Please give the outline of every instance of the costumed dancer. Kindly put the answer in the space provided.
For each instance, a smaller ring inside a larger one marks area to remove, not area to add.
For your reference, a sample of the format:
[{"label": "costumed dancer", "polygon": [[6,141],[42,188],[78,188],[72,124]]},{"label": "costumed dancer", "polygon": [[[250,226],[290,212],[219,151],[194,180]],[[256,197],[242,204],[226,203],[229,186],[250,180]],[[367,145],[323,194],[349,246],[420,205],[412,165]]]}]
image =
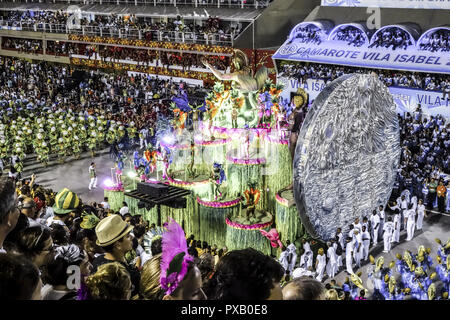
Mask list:
[{"label": "costumed dancer", "polygon": [[244,191],[244,195],[246,199],[246,206],[247,204],[246,213],[246,219],[248,219],[251,217],[255,218],[255,214],[256,206],[258,203],[260,199],[261,194],[259,190],[257,189],[256,188],[256,183],[249,183],[250,189]]},{"label": "costumed dancer", "polygon": [[92,190],[92,188],[97,188],[97,181],[96,166],[94,162],[91,162],[91,164],[89,168],[90,182],[89,186],[89,190]]},{"label": "costumed dancer", "polygon": [[81,144],[78,136],[74,134],[72,144],[72,149],[75,159],[79,159],[81,155]]},{"label": "costumed dancer", "polygon": [[220,189],[220,188],[222,184],[226,179],[225,172],[223,169],[221,164],[215,163],[214,162],[211,175],[211,179],[210,180],[213,184],[213,192],[215,201],[222,198],[222,193]]},{"label": "costumed dancer", "polygon": [[[280,247],[280,248],[284,247],[280,239],[280,237],[278,231],[274,228],[273,228],[268,231],[268,232],[264,230],[260,230],[260,233],[270,241],[271,245],[273,248],[277,248]],[[289,249],[288,253],[291,252],[292,249]]]},{"label": "costumed dancer", "polygon": [[388,253],[391,249],[391,241],[393,237],[394,229],[394,224],[392,221],[392,217],[388,217],[386,223],[384,223],[384,228],[383,226],[384,231],[383,236],[384,248],[383,252]]},{"label": "costumed dancer", "polygon": [[288,262],[288,252],[285,246],[282,246],[281,249],[282,251],[278,260],[278,261],[281,265],[283,268],[285,272],[285,275],[288,270],[289,263]]},{"label": "costumed dancer", "polygon": [[65,158],[66,153],[65,148],[64,140],[61,136],[58,140],[58,144],[57,146],[59,162],[64,164]]},{"label": "costumed dancer", "polygon": [[139,166],[140,160],[139,152],[138,151],[134,151],[133,156],[133,162],[135,171],[137,172]]},{"label": "costumed dancer", "polygon": [[119,151],[118,156],[116,162],[116,172],[117,180],[119,184],[122,184],[122,179],[121,179],[125,164],[126,157],[124,153],[121,151]]},{"label": "costumed dancer", "polygon": [[46,142],[44,141],[43,141],[40,148],[40,152],[39,154],[40,162],[45,166],[43,167],[47,167],[49,159],[49,149]]},{"label": "costumed dancer", "polygon": [[416,229],[418,230],[422,230],[423,221],[425,214],[425,206],[422,199],[419,199],[418,204],[416,209],[417,211],[417,216]]},{"label": "costumed dancer", "polygon": [[437,238],[435,240],[439,245],[438,249],[437,250],[438,256],[440,256],[442,260],[446,260],[447,257],[450,253],[450,237],[447,241],[446,244],[443,244],[441,240]]},{"label": "costumed dancer", "polygon": [[346,264],[346,270],[348,274],[354,274],[352,266],[353,264],[353,258],[354,242],[352,238],[351,237],[347,237],[346,242],[346,258],[345,256]]},{"label": "costumed dancer", "polygon": [[319,248],[318,253],[316,259],[316,263],[315,267],[317,274],[316,279],[321,282],[322,282],[323,276],[326,266],[326,257],[324,253],[324,249],[323,248]]},{"label": "costumed dancer", "polygon": [[371,228],[371,232],[373,244],[373,246],[376,246],[378,242],[378,237],[380,225],[380,218],[376,210],[373,210],[373,213],[371,217],[370,216]]},{"label": "costumed dancer", "polygon": [[135,143],[135,141],[137,134],[137,130],[135,126],[135,123],[133,121],[128,125],[127,130],[128,136],[130,140],[132,147]]},{"label": "costumed dancer", "polygon": [[147,150],[148,144],[148,138],[149,130],[145,127],[144,127],[139,131],[140,149],[144,149],[144,146]]},{"label": "costumed dancer", "polygon": [[195,159],[195,143],[192,139],[190,146],[190,162],[188,166],[186,168],[188,175],[191,178],[195,178],[196,174],[196,170],[194,169]]},{"label": "costumed dancer", "polygon": [[326,267],[326,271],[328,275],[330,278],[334,278],[338,270],[337,261],[338,258],[336,253],[334,244],[335,244],[334,240],[330,240],[332,241],[327,242],[328,249],[327,250],[327,254],[328,262]]},{"label": "costumed dancer", "polygon": [[363,290],[364,290],[367,295],[367,291],[362,284],[362,281],[360,277],[363,274],[360,272],[357,274],[352,274],[350,277],[351,282],[350,284],[350,288],[351,296],[353,300],[357,300],[358,294],[358,289]]},{"label": "costumed dancer", "polygon": [[424,271],[427,272],[430,270],[433,265],[432,259],[430,255],[431,251],[431,247],[426,249],[422,244],[418,249],[418,253],[415,258],[416,258],[417,266],[423,267]]},{"label": "costumed dancer", "polygon": [[406,241],[410,241],[412,240],[414,236],[415,222],[415,210],[414,205],[413,203],[409,203],[408,206],[408,210],[405,211],[405,223],[407,232],[407,236]]},{"label": "costumed dancer", "polygon": [[163,151],[163,174],[162,176],[163,180],[167,180],[169,177],[168,173],[168,169],[172,161],[172,157],[171,156],[170,151],[168,148],[164,148]]},{"label": "costumed dancer", "polygon": [[384,280],[383,269],[382,269],[384,262],[384,257],[380,257],[375,261],[374,257],[371,254],[369,257],[371,264],[367,269],[368,278],[372,281],[374,289],[373,296],[375,300],[382,300],[383,296],[382,292],[384,292],[385,288],[384,289],[385,284],[383,280]]},{"label": "costumed dancer", "polygon": [[400,210],[396,209],[394,213],[394,220],[393,218],[394,229],[393,234],[391,240],[392,243],[398,243],[400,238],[401,222],[401,217]]},{"label": "costumed dancer", "polygon": [[297,260],[297,257],[296,248],[294,244],[289,241],[291,240],[287,240],[286,242],[288,254],[288,260],[289,266],[288,264],[288,269],[290,272],[291,275],[292,273],[294,268]]},{"label": "costumed dancer", "polygon": [[361,259],[365,260],[364,261],[368,259],[370,243],[370,235],[365,224],[362,227],[362,234],[361,232],[362,240],[362,252]]},{"label": "costumed dancer", "polygon": [[95,129],[91,129],[88,142],[88,148],[90,149],[91,153],[91,157],[95,157],[95,151],[97,143],[97,133]]},{"label": "costumed dancer", "polygon": [[436,267],[436,272],[443,284],[443,291],[449,293],[450,291],[450,254],[445,261],[444,259],[444,264],[440,256],[437,256],[437,260],[438,264]]}]

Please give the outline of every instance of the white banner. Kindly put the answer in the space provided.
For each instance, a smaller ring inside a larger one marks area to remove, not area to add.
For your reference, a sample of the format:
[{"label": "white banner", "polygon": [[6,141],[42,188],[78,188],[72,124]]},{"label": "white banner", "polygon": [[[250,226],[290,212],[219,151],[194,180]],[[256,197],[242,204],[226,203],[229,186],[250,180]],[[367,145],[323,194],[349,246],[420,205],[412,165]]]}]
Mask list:
[{"label": "white banner", "polygon": [[[420,104],[424,114],[432,115],[435,116],[439,114],[450,120],[450,98],[448,99],[448,94],[443,100],[443,92],[427,91],[423,90],[398,87],[388,87],[391,93],[397,106],[397,112],[402,114],[405,112],[414,112],[419,104]],[[277,83],[285,85],[281,96],[286,99],[291,100],[291,96],[300,88],[304,89],[309,95],[310,101],[315,100],[319,94],[326,86],[325,81],[309,79],[303,83],[296,79],[289,79],[281,77],[277,77]]]},{"label": "white banner", "polygon": [[408,50],[399,49],[394,51],[384,48],[355,47],[349,46],[344,42],[334,41],[327,41],[319,45],[315,44],[295,43],[287,43],[280,47],[272,58],[275,60],[287,60],[334,64],[368,68],[376,68],[436,73],[450,73],[450,53],[424,51],[418,50],[413,47],[409,47]]},{"label": "white banner", "polygon": [[450,9],[450,0],[322,0],[322,6],[328,6],[351,7],[369,7],[392,8],[399,8],[422,9]]}]

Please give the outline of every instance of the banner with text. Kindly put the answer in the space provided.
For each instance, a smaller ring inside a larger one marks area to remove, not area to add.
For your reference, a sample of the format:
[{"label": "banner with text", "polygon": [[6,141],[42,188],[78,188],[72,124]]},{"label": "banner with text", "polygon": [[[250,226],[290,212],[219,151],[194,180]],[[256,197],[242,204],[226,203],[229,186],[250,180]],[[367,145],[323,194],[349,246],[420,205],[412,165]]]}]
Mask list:
[{"label": "banner with text", "polygon": [[[420,103],[423,113],[434,116],[439,114],[450,119],[450,97],[447,95],[444,100],[442,92],[428,91],[397,87],[388,87],[391,93],[397,106],[397,112],[401,113],[408,112],[414,112]],[[302,82],[296,79],[291,79],[280,77],[277,78],[277,83],[285,85],[281,96],[290,101],[292,96],[300,88],[304,89],[309,95],[310,101],[315,100],[321,91],[325,88],[326,84],[324,80],[317,80],[309,79],[305,82]]]},{"label": "banner with text", "polygon": [[322,6],[328,6],[351,7],[369,7],[392,8],[403,8],[426,9],[450,9],[450,0],[322,0]]},{"label": "banner with text", "polygon": [[398,49],[394,51],[384,48],[354,47],[348,46],[345,42],[333,41],[328,41],[319,45],[315,44],[294,43],[285,44],[279,48],[273,57],[276,60],[282,60],[301,61],[332,64],[343,65],[368,68],[400,70],[423,72],[442,73],[450,73],[450,53],[445,53],[439,52],[435,53],[427,51],[418,50],[411,45],[408,50]]}]

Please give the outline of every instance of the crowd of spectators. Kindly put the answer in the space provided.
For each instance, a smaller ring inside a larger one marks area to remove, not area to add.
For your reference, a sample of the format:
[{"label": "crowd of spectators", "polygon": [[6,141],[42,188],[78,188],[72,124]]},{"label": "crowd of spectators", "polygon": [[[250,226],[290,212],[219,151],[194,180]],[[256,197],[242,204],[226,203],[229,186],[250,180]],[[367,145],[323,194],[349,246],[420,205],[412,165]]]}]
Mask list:
[{"label": "crowd of spectators", "polygon": [[209,63],[219,70],[227,70],[230,65],[230,57],[214,55],[205,55],[190,53],[185,53],[161,51],[110,46],[98,46],[98,53],[92,46],[78,45],[73,51],[73,53],[86,56],[89,58],[87,59],[96,58],[106,61],[106,60],[118,62],[120,60],[125,60],[137,62],[138,65],[152,65],[164,67],[168,69],[174,66],[179,66],[188,71],[192,68],[205,68],[201,61],[203,58],[207,59]]},{"label": "crowd of spectators", "polygon": [[[422,199],[425,205],[430,209],[437,206],[439,211],[443,213],[450,210],[449,202],[450,198],[447,193],[447,188],[450,188],[447,181],[450,174],[450,123],[442,116],[426,118],[422,118],[422,111],[420,105],[412,115],[408,113],[404,117],[398,118],[402,129],[400,133],[403,148],[402,151],[402,158],[398,180],[399,188],[409,190],[410,194]],[[437,193],[438,186],[442,183],[443,186],[441,194]]]},{"label": "crowd of spectators", "polygon": [[379,48],[377,47],[390,48],[392,45],[392,50],[401,49],[407,50],[413,43],[410,35],[405,31],[397,27],[390,27],[384,29],[381,33],[381,31],[377,33],[374,42],[368,47],[370,48],[374,47]]},{"label": "crowd of spectators", "polygon": [[[305,83],[307,79],[318,79],[323,80],[327,83],[332,81],[345,74],[358,73],[369,73],[373,71],[372,69],[351,67],[325,64],[306,63],[302,62],[294,63],[291,62],[287,63],[282,63],[278,76],[296,79]],[[429,74],[377,69],[376,71],[379,75],[380,80],[384,82],[388,86],[414,88],[431,91],[440,91],[444,93],[444,96],[450,92],[450,82],[447,76],[439,74]]]},{"label": "crowd of spectators", "polygon": [[449,52],[450,50],[450,31],[445,29],[443,30],[439,30],[432,33],[431,34],[424,37],[421,44],[420,45],[420,49],[423,50],[434,52]]},{"label": "crowd of spectators", "polygon": [[347,26],[347,27],[339,29],[336,33],[332,40],[342,41],[347,43],[347,45],[351,45],[357,47],[361,47],[366,41],[362,31],[355,27],[351,26]]},{"label": "crowd of spectators", "polygon": [[52,32],[66,32],[66,26],[70,29],[80,30],[81,26],[93,28],[86,29],[88,34],[94,32],[99,36],[101,27],[101,36],[119,37],[119,31],[121,37],[131,37],[138,38],[137,30],[141,31],[143,39],[153,41],[180,41],[184,39],[185,42],[203,42],[207,40],[212,43],[229,42],[242,31],[240,24],[233,24],[229,22],[223,21],[218,17],[209,17],[200,24],[196,21],[192,20],[184,19],[180,16],[174,19],[168,19],[167,21],[153,22],[148,18],[131,15],[118,16],[113,14],[107,15],[97,15],[93,19],[80,16],[79,19],[73,19],[74,15],[66,12],[58,11],[2,11],[3,16],[2,19],[14,28],[24,24],[29,26],[35,24],[42,27],[45,24],[53,25]]},{"label": "crowd of spectators", "polygon": [[157,112],[167,116],[169,115],[170,98],[175,95],[179,95],[181,90],[185,90],[189,95],[198,96],[204,89],[197,86],[190,86],[185,83],[180,84],[173,81],[138,74],[134,76],[109,74],[91,70],[83,73],[83,79],[77,84],[71,75],[76,71],[82,71],[69,66],[59,65],[54,65],[44,62],[32,63],[14,58],[2,57],[0,61],[2,71],[0,78],[2,89],[0,93],[0,101],[3,116],[17,116],[29,110],[39,113],[47,110],[70,109],[75,113],[86,112],[92,114],[104,114],[108,120],[122,120],[124,125],[134,121],[139,131],[145,126],[150,127],[155,125],[157,118]]},{"label": "crowd of spectators", "polygon": [[2,40],[2,49],[15,50],[16,50],[20,53],[35,54],[42,54],[43,52],[42,42],[43,41],[30,39],[12,38],[3,37]]},{"label": "crowd of spectators", "polygon": [[310,43],[320,45],[322,42],[321,31],[318,27],[312,26],[309,26],[305,27],[300,27],[296,29],[297,34],[295,38],[290,40],[292,41],[299,38],[301,43]]},{"label": "crowd of spectators", "polygon": [[[198,5],[205,5],[217,7],[218,3],[223,9],[223,7],[227,8],[229,6],[233,8],[240,8],[243,3],[245,8],[253,7],[257,6],[259,8],[266,7],[274,0],[197,0],[197,6]],[[137,3],[139,5],[143,3],[147,5],[168,5],[175,6],[175,0],[138,0]],[[182,6],[187,5],[194,6],[196,2],[195,0],[176,0],[176,6]],[[102,0],[72,0],[72,4],[73,3],[82,4],[92,4],[96,3],[99,4]],[[26,0],[32,3],[36,2],[41,3],[54,3],[53,0]],[[133,0],[120,0],[120,4],[128,3],[127,4],[135,5],[136,2]],[[117,1],[108,0],[105,2],[104,0],[103,4],[117,4]],[[66,0],[69,4],[71,1]],[[21,1],[25,3],[25,0]],[[5,1],[9,2],[10,0]]]},{"label": "crowd of spectators", "polygon": [[[346,238],[338,228],[336,238],[313,253],[310,241],[303,239],[300,245],[300,262],[296,265],[297,247],[287,240],[278,260],[251,248],[229,251],[196,239],[194,235],[185,238],[184,231],[176,236],[186,244],[165,241],[174,232],[173,221],[167,221],[160,227],[149,223],[140,215],[131,215],[126,202],[119,210],[112,210],[108,197],[99,202],[84,203],[74,192],[66,188],[56,193],[37,184],[35,174],[30,178],[15,182],[7,177],[0,177],[0,297],[11,299],[36,300],[198,300],[374,300],[448,300],[448,270],[444,263],[450,251],[450,246],[439,241],[437,265],[433,263],[430,249],[420,246],[417,253],[410,252],[397,256],[397,260],[385,266],[383,261],[368,256],[367,238],[379,228],[380,220],[375,211],[372,219],[355,220]],[[187,270],[172,290],[166,284],[164,268],[170,249],[185,253]],[[334,278],[343,262],[348,266],[348,259],[357,263],[367,259],[371,261],[367,274],[375,289],[368,291],[368,284],[361,281],[362,272],[353,273],[341,283]],[[393,224],[387,212],[385,226]],[[74,282],[73,273],[67,272],[69,267],[77,270]],[[323,283],[325,270],[330,281]],[[408,281],[410,272],[415,276],[413,281]]]}]

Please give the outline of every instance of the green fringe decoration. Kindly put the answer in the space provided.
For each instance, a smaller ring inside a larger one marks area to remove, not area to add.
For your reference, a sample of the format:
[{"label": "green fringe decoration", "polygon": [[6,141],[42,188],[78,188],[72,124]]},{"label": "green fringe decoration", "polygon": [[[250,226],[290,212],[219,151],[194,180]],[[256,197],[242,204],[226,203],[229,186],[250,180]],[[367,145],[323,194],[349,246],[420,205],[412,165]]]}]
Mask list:
[{"label": "green fringe decoration", "polygon": [[200,223],[200,232],[198,238],[203,241],[207,241],[211,245],[215,244],[219,248],[220,248],[226,245],[226,241],[227,225],[225,221],[226,216],[230,214],[236,215],[239,210],[239,206],[232,207],[228,208],[215,208],[205,207],[201,205],[198,205],[199,209]]},{"label": "green fringe decoration", "polygon": [[124,201],[124,193],[120,191],[110,191],[104,190],[104,197],[108,197],[108,203],[110,204],[110,208],[115,211],[119,211],[122,206],[122,202]]},{"label": "green fringe decoration", "polygon": [[284,206],[277,202],[276,205],[276,228],[280,235],[281,241],[286,244],[286,240],[290,240],[294,244],[295,240],[304,236],[304,228],[301,222],[299,214],[295,205],[288,207]]},{"label": "green fringe decoration", "polygon": [[288,186],[292,183],[292,162],[290,153],[287,145],[276,144],[267,142],[265,149],[267,152],[266,158],[268,161],[265,166],[264,171],[267,175],[265,176],[266,182],[266,188],[270,190],[267,195],[266,210],[270,212],[276,212],[277,209],[275,196],[278,191]]},{"label": "green fringe decoration", "polygon": [[[226,245],[229,251],[236,250],[245,249],[250,247],[262,252],[267,255],[270,255],[272,252],[272,248],[268,239],[261,234],[259,230],[244,230],[232,228],[227,225],[226,241]],[[266,231],[270,231],[270,228],[267,228]]]}]

